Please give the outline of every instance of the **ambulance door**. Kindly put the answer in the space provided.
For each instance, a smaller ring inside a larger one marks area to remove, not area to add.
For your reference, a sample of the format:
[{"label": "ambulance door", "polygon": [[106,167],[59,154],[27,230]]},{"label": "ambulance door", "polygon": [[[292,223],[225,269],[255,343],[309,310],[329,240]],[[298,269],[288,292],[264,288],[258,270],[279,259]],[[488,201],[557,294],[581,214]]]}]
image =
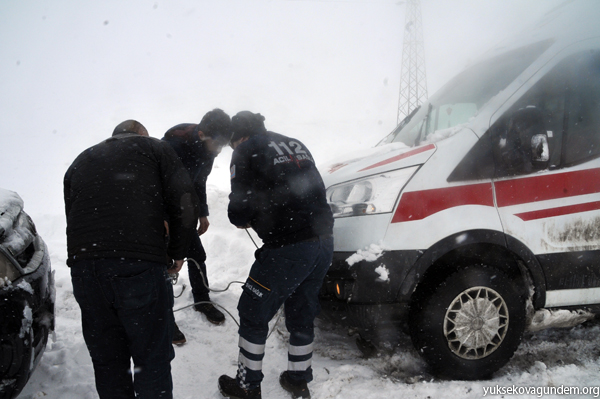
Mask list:
[{"label": "ambulance door", "polygon": [[494,158],[496,167],[494,183],[495,199],[509,246],[515,247],[525,245],[538,259],[546,278],[546,307],[600,303],[600,50],[585,50],[567,57],[553,68],[541,79],[506,113],[490,129]]}]

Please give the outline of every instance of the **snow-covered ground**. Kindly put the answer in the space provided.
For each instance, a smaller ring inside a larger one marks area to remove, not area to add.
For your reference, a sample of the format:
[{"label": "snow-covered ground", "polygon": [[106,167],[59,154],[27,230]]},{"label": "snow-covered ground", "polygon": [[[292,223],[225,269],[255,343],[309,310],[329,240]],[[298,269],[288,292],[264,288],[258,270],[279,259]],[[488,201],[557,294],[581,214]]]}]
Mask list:
[{"label": "snow-covered ground", "polygon": [[[365,359],[345,330],[319,322],[316,332],[316,348],[313,363],[315,379],[310,385],[314,399],[337,398],[351,399],[384,398],[474,398],[489,397],[541,397],[542,391],[520,395],[490,395],[500,389],[522,387],[530,389],[579,387],[581,394],[586,387],[596,387],[596,391],[568,397],[599,397],[600,375],[600,322],[593,320],[576,327],[544,330],[526,334],[514,358],[489,381],[440,381],[428,374],[424,363],[412,347],[409,336],[401,335],[397,345],[385,348],[373,358]],[[39,231],[49,247],[56,280],[56,330],[39,365],[21,395],[21,399],[76,399],[97,398],[94,386],[92,365],[81,332],[79,308],[73,296],[69,270],[66,264],[65,223],[63,214],[33,215]],[[221,398],[216,381],[221,374],[233,375],[237,361],[237,324],[229,315],[223,326],[214,326],[190,307],[176,312],[175,318],[188,339],[185,345],[175,348],[176,356],[172,364],[175,399]],[[246,233],[230,225],[226,215],[228,193],[225,187],[210,185],[208,189],[211,225],[203,240],[208,256],[207,266],[212,289],[223,289],[231,281],[244,281],[253,259],[254,245]],[[280,318],[268,340],[264,365],[263,398],[288,398],[287,393],[279,386],[278,375],[287,365],[287,338],[284,323]],[[212,299],[237,317],[236,304],[241,291],[240,284],[232,284],[228,291],[212,294]],[[193,301],[185,267],[175,288],[176,296],[187,286],[175,303],[175,310],[186,306]],[[562,395],[543,395],[543,397],[557,397]]]},{"label": "snow-covered ground", "polygon": [[[49,249],[56,280],[56,330],[41,361],[19,399],[96,399],[91,362],[82,337],[79,308],[74,298],[66,259],[65,222],[62,207],[62,175],[79,152],[107,137],[118,122],[135,117],[156,137],[176,123],[198,121],[206,111],[219,106],[232,115],[245,108],[266,115],[267,128],[302,139],[319,163],[376,144],[395,125],[405,8],[402,1],[348,0],[281,1],[269,0],[181,0],[165,2],[147,0],[87,2],[64,0],[0,1],[0,66],[0,108],[4,111],[0,123],[2,187],[19,193]],[[499,395],[494,397],[558,397],[534,389],[562,389],[600,386],[600,324],[595,319],[578,326],[527,333],[514,358],[489,381],[440,381],[431,377],[406,335],[371,359],[364,359],[347,332],[319,322],[313,363],[315,379],[310,385],[314,398],[478,398],[515,386],[534,390],[528,395]],[[431,0],[422,1],[429,89],[433,93],[472,58],[510,32],[534,20],[563,0]],[[177,351],[172,365],[175,399],[220,398],[216,380],[222,373],[234,374],[237,360],[237,325],[230,317],[222,327],[209,324],[203,316],[189,308],[176,312],[176,320],[189,341]],[[226,217],[230,150],[226,150],[217,160],[209,181],[210,228],[203,239],[208,255],[207,267],[212,288],[219,289],[246,278],[256,248],[246,233],[231,226]],[[287,398],[277,379],[287,364],[285,328],[280,320],[268,341],[264,369],[263,398]],[[242,288],[234,283],[229,290],[211,296],[237,318],[236,305]],[[192,300],[185,268],[174,291],[188,287],[176,301],[175,309],[186,307]],[[565,315],[538,314],[537,325]],[[380,248],[372,247],[354,257],[378,256]],[[568,397],[600,397],[598,390]]]}]

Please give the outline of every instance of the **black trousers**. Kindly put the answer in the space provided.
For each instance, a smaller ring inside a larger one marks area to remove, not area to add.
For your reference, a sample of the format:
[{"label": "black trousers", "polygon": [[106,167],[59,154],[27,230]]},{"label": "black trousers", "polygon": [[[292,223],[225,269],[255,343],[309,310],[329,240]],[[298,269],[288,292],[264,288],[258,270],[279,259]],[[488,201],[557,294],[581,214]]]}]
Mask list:
[{"label": "black trousers", "polygon": [[[209,293],[207,272],[205,262],[206,258],[206,254],[201,242],[200,238],[195,231],[187,254],[187,258],[192,258],[198,263],[200,270],[199,269],[195,262],[189,261],[187,262],[189,276],[194,302],[209,301]],[[206,286],[203,280],[202,273],[206,282]]]},{"label": "black trousers", "polygon": [[[83,335],[93,362],[97,392],[101,399],[148,399],[153,398],[172,399],[171,361],[174,357],[174,351],[171,344],[173,332],[173,290],[165,265],[153,262],[114,258],[108,259],[79,261],[71,267],[71,272],[74,295],[81,309]],[[132,374],[131,359],[135,366]]]}]

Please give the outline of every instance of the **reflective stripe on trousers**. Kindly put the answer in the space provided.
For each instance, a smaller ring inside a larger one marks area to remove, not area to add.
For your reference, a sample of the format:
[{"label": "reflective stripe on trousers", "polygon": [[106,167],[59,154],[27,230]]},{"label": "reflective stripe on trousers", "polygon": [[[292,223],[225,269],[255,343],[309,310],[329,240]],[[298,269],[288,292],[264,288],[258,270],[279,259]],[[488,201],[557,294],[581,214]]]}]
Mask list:
[{"label": "reflective stripe on trousers", "polygon": [[239,348],[238,367],[237,378],[238,382],[243,389],[248,389],[253,387],[247,383],[248,380],[253,381],[256,377],[260,377],[262,380],[262,359],[264,358],[265,348],[265,344],[256,344],[249,341],[240,336],[238,344]]},{"label": "reflective stripe on trousers", "polygon": [[288,371],[306,371],[311,367],[312,363],[313,343],[309,343],[311,344],[300,346],[295,346],[289,343],[288,350]]}]

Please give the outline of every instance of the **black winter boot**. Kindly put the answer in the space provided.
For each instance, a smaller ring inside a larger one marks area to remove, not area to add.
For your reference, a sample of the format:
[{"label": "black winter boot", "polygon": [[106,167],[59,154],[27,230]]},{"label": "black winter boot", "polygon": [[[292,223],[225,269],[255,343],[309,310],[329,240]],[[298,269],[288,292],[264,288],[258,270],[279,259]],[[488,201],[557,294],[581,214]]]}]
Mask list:
[{"label": "black winter boot", "polygon": [[178,327],[176,323],[174,323],[174,332],[172,342],[172,344],[180,346],[184,344],[186,340],[185,336]]},{"label": "black winter boot", "polygon": [[261,399],[261,388],[247,389],[241,388],[237,382],[237,380],[226,375],[222,375],[218,380],[219,390],[223,396],[232,399]]},{"label": "black winter boot", "polygon": [[225,319],[225,315],[210,303],[201,303],[203,304],[194,305],[194,309],[199,312],[203,313],[207,317],[208,321],[216,325],[220,325],[224,323]]},{"label": "black winter boot", "polygon": [[280,376],[279,380],[280,384],[284,389],[292,394],[292,398],[302,398],[309,399],[311,398],[310,393],[306,381],[298,381],[292,380],[289,375],[288,371],[284,371]]}]

